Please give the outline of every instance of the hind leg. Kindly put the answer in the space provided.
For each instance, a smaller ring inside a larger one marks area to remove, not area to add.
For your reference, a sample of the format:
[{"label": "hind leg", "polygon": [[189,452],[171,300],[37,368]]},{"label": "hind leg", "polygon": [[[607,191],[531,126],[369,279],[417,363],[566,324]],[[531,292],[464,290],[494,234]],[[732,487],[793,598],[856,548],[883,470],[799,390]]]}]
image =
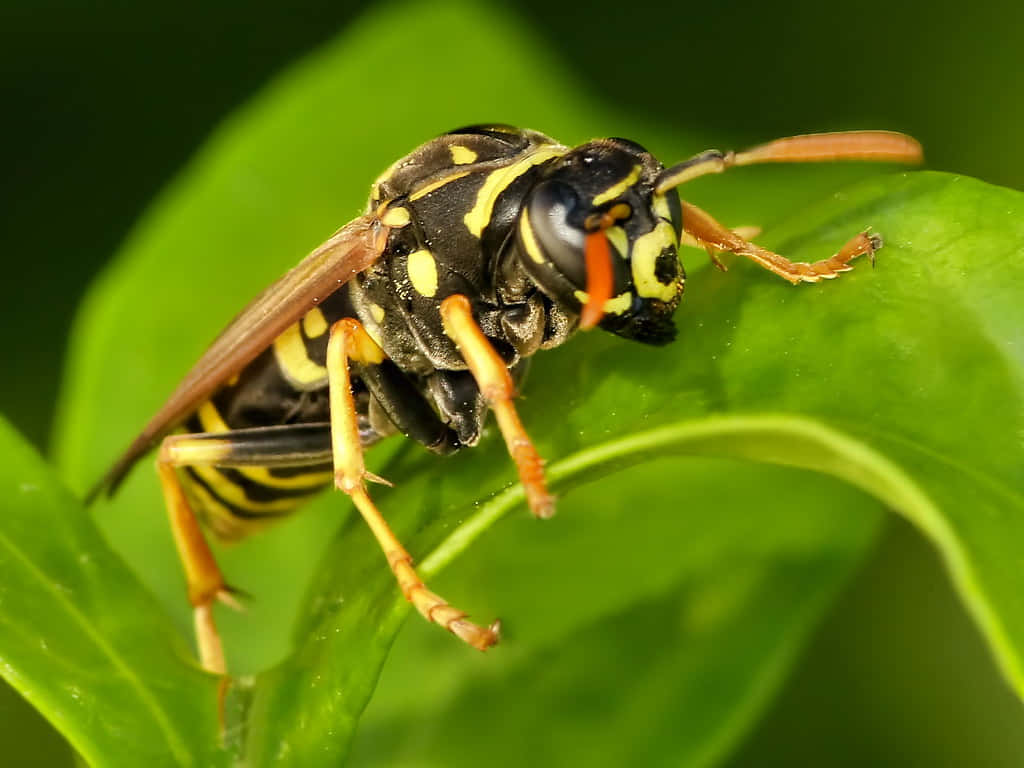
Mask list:
[{"label": "hind leg", "polygon": [[226,674],[225,656],[213,614],[214,603],[219,602],[238,607],[208,544],[177,472],[180,467],[256,467],[264,471],[269,467],[283,466],[316,468],[330,462],[330,437],[328,424],[312,424],[237,430],[224,432],[176,435],[165,438],[158,453],[157,465],[172,532],[185,577],[189,601],[192,605],[199,659],[203,667],[216,674]]}]

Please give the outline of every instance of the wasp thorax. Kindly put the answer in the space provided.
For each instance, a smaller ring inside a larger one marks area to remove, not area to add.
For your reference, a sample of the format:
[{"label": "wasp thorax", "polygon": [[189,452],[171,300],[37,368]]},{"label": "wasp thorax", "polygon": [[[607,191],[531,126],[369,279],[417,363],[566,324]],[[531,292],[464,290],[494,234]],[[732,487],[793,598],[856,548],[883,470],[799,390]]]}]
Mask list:
[{"label": "wasp thorax", "polygon": [[604,139],[585,144],[564,155],[528,195],[519,220],[518,243],[522,265],[544,293],[567,309],[579,312],[589,298],[584,242],[587,234],[599,230],[607,237],[612,255],[612,293],[603,308],[602,329],[654,345],[669,342],[676,330],[671,318],[683,291],[684,273],[677,256],[678,240],[682,225],[679,198],[674,189],[658,195],[653,188],[662,165],[638,144],[620,139]]}]

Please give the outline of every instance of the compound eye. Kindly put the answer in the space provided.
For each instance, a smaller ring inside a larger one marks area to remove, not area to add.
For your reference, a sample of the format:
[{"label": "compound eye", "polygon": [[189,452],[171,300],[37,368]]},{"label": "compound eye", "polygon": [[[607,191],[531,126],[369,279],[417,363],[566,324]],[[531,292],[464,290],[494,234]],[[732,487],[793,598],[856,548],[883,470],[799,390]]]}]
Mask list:
[{"label": "compound eye", "polygon": [[584,242],[583,215],[576,192],[570,185],[554,180],[542,182],[532,193],[528,209],[529,220],[539,246],[547,259],[563,277],[581,290],[586,285],[586,272],[583,251]]}]

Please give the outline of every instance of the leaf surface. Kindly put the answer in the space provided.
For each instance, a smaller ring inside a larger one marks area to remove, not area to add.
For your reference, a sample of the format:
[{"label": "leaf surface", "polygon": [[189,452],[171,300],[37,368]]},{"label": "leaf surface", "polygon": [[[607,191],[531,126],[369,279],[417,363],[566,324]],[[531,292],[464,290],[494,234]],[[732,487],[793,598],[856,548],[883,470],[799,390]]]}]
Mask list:
[{"label": "leaf surface", "polygon": [[[536,709],[588,736],[593,758],[613,759],[623,745],[655,744],[677,764],[709,765],[741,735],[870,541],[882,505],[907,516],[939,545],[957,585],[1019,692],[1024,626],[1017,548],[1022,516],[1020,287],[1024,281],[1022,195],[967,179],[928,173],[886,175],[868,166],[753,170],[696,182],[684,193],[731,225],[765,226],[764,244],[801,261],[827,257],[857,231],[872,226],[887,238],[874,271],[866,262],[834,283],[794,288],[751,265],[731,262],[728,275],[713,271],[698,250],[682,253],[690,275],[675,344],[658,350],[591,333],[537,359],[520,408],[563,496],[558,518],[543,525],[526,518],[499,440],[445,460],[392,440],[370,453],[369,467],[399,484],[374,494],[427,575],[455,564],[437,583],[447,597],[485,621],[498,613],[507,623],[506,643],[482,659],[451,642],[439,657],[418,652],[448,638],[422,626],[401,650],[369,719],[360,761],[414,753],[421,764],[459,764],[489,745],[489,759],[520,754],[492,739],[442,739],[441,723],[456,729],[463,718],[528,725]],[[519,22],[472,3],[385,6],[281,79],[222,128],[146,217],[86,303],[74,341],[57,442],[61,466],[73,487],[82,488],[99,475],[237,307],[360,208],[369,182],[397,156],[443,129],[493,119],[538,128],[572,144],[600,134],[634,137],[669,163],[705,148],[707,139],[624,115],[585,93]],[[369,536],[343,499],[329,494],[294,521],[220,555],[230,581],[257,595],[245,616],[221,616],[233,669],[244,674],[278,664],[236,686],[233,746],[251,764],[334,765],[344,756],[406,610]],[[98,516],[106,535],[172,612],[183,638],[191,627],[153,473],[140,468]],[[442,33],[460,44],[408,65],[408,51]],[[628,717],[651,705],[643,680],[665,681],[660,719]],[[592,687],[568,709],[548,705],[559,691],[576,690],[585,677]],[[559,654],[577,654],[561,676],[541,674]],[[712,610],[706,633],[686,631],[702,610]],[[702,723],[675,733],[671,719]],[[666,642],[650,631],[664,617]],[[588,707],[617,695],[615,706]]]},{"label": "leaf surface", "polygon": [[217,679],[201,672],[189,658],[189,650],[157,604],[105,542],[79,503],[59,484],[52,471],[5,422],[0,422],[0,489],[6,510],[0,517],[0,674],[48,718],[93,766],[210,766],[226,764],[227,754],[217,746]]}]

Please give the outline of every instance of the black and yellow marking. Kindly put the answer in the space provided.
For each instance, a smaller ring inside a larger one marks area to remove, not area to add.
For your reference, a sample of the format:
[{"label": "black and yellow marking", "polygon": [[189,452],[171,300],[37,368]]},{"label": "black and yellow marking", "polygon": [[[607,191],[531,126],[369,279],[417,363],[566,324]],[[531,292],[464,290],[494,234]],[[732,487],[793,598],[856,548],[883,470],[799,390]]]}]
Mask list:
[{"label": "black and yellow marking", "polygon": [[300,425],[252,430],[230,430],[212,402],[205,402],[186,426],[193,434],[176,438],[168,448],[168,454],[183,471],[183,485],[213,529],[225,538],[237,538],[252,532],[254,522],[265,522],[287,515],[331,483],[329,438],[325,426]]},{"label": "black and yellow marking", "polygon": [[630,261],[634,286],[639,297],[669,302],[677,296],[678,288],[675,270],[659,271],[659,262],[678,260],[676,250],[678,242],[674,228],[669,222],[660,219],[653,230],[636,238],[632,245]]},{"label": "black and yellow marking", "polygon": [[548,260],[539,244],[530,221],[530,216],[528,211],[524,211],[521,215],[519,221],[519,231],[527,254],[531,260],[538,264],[543,264]]},{"label": "black and yellow marking", "polygon": [[462,219],[470,233],[479,238],[490,221],[498,197],[521,176],[536,166],[563,155],[569,150],[565,146],[556,145],[542,145],[513,162],[492,171],[485,177],[472,207]]},{"label": "black and yellow marking", "polygon": [[211,607],[232,599],[196,518],[224,538],[238,538],[282,518],[331,483],[350,495],[382,549],[403,593],[423,615],[481,650],[497,641],[497,624],[482,628],[425,586],[367,491],[363,447],[397,432],[442,455],[478,442],[488,409],[493,410],[534,514],[545,518],[554,511],[539,457],[514,408],[515,385],[530,355],[565,342],[580,327],[596,327],[648,344],[665,344],[675,337],[674,313],[686,280],[677,253],[681,241],[743,255],[792,282],[825,280],[851,268],[851,260],[880,246],[878,237],[858,234],[829,259],[799,264],[761,248],[678,197],[677,185],[739,164],[847,158],[915,162],[921,148],[906,136],[873,132],[795,137],[736,153],[707,152],[667,169],[641,146],[625,139],[598,139],[570,149],[535,131],[479,124],[436,138],[396,161],[373,183],[367,213],[343,227],[243,311],[213,344],[100,485],[113,488],[137,459],[160,441],[157,465],[169,519],[185,575],[203,667],[222,675],[227,670]]},{"label": "black and yellow marking", "polygon": [[596,207],[601,206],[623,195],[628,189],[636,184],[641,177],[644,168],[638,164],[633,166],[628,174],[623,178],[616,182],[593,198],[592,205]]},{"label": "black and yellow marking", "polygon": [[407,264],[407,271],[411,285],[422,297],[434,297],[438,287],[438,270],[435,258],[431,251],[425,248],[420,248],[408,255]]},{"label": "black and yellow marking", "polygon": [[452,144],[449,148],[452,158],[452,162],[457,165],[463,165],[475,162],[478,158],[477,152],[467,146],[459,144]]}]

